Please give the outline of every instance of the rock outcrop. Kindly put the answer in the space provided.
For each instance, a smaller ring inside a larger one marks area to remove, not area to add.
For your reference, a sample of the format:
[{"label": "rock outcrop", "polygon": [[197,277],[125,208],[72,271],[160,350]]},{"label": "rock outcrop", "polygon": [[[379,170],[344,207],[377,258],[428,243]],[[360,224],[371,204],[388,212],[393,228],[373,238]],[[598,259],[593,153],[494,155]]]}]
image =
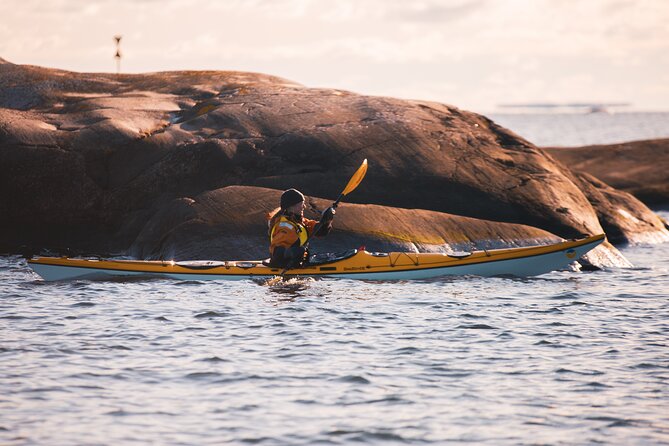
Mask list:
[{"label": "rock outcrop", "polygon": [[546,149],[550,154],[574,170],[586,172],[615,188],[630,193],[649,206],[654,207],[669,207],[669,139],[657,139],[653,140],[639,141],[609,145],[601,145],[567,148],[550,148]]},{"label": "rock outcrop", "polygon": [[[0,245],[6,248],[67,246],[101,252],[134,253],[140,256],[164,255],[170,249],[189,257],[203,257],[206,243],[181,241],[201,239],[224,250],[228,258],[247,257],[252,239],[248,218],[225,210],[232,186],[249,186],[248,199],[260,204],[259,187],[279,190],[296,186],[312,197],[335,197],[364,157],[371,166],[362,186],[349,197],[352,202],[382,206],[343,207],[337,222],[353,241],[370,236],[364,225],[377,227],[380,221],[363,218],[374,211],[394,225],[378,226],[381,233],[405,220],[410,225],[401,231],[407,243],[419,249],[434,249],[432,241],[472,240],[478,237],[495,237],[515,243],[526,235],[530,241],[548,235],[514,227],[531,226],[564,238],[602,232],[601,219],[571,171],[535,146],[484,117],[443,104],[359,95],[345,91],[307,88],[279,78],[259,74],[231,72],[171,72],[134,75],[86,74],[4,63],[0,67],[0,215]],[[642,218],[631,214],[643,223],[621,227],[622,238],[649,231]],[[488,221],[469,225],[454,215]],[[372,240],[399,243],[397,237],[377,237]],[[361,224],[347,223],[349,210]],[[203,206],[218,208],[215,219]],[[436,224],[442,229],[425,229]]]},{"label": "rock outcrop", "polygon": [[[176,199],[164,207],[149,220],[131,248],[131,255],[142,258],[192,258],[198,256],[209,258],[223,258],[232,249],[248,260],[268,257],[266,212],[275,207],[281,195],[279,190],[245,186],[229,186],[200,194],[192,199]],[[339,207],[336,223],[328,237],[315,239],[311,246],[320,251],[335,251],[363,245],[370,251],[446,252],[555,243],[562,239],[546,231],[525,225],[494,222],[423,210],[412,210],[375,205],[342,203]],[[332,202],[319,198],[308,197],[306,217],[317,218]]]},{"label": "rock outcrop", "polygon": [[577,172],[575,181],[593,205],[601,224],[604,229],[608,239],[613,243],[620,244],[633,243],[663,243],[669,241],[669,234],[666,223],[656,214],[651,211],[640,201],[628,193],[611,187],[593,176],[584,172]]}]

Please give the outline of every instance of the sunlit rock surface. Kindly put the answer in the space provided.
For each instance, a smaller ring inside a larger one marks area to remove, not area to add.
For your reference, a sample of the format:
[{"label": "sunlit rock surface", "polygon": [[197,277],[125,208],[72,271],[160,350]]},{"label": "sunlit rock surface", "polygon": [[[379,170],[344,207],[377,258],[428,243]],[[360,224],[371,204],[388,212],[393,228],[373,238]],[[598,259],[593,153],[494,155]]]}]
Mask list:
[{"label": "sunlit rock surface", "polygon": [[647,208],[644,204],[629,193],[613,188],[591,175],[583,172],[576,172],[576,181],[591,202],[606,233],[609,240],[614,243],[661,243],[669,241],[669,231],[660,217]]},{"label": "sunlit rock surface", "polygon": [[[246,260],[268,257],[267,211],[276,207],[282,191],[248,186],[230,186],[201,194],[192,199],[176,199],[166,205],[147,222],[131,249],[131,254],[143,258],[184,259],[197,257],[212,258],[223,258],[232,250]],[[412,210],[375,205],[342,203],[339,207],[332,231],[327,237],[313,239],[310,244],[313,251],[334,251],[362,246],[371,251],[449,252],[555,243],[562,239],[546,231],[525,225],[493,222],[423,210]],[[324,199],[308,197],[306,217],[317,218],[331,202]]]},{"label": "sunlit rock surface", "polygon": [[[482,244],[500,245],[547,240],[546,231],[563,238],[602,232],[601,218],[572,172],[540,149],[484,117],[443,104],[365,96],[337,90],[307,88],[282,79],[260,74],[232,72],[172,72],[126,75],[76,73],[0,62],[0,215],[0,245],[7,250],[72,247],[81,250],[143,256],[165,255],[169,249],[196,259],[206,257],[208,246],[217,246],[217,257],[248,258],[251,250],[260,256],[267,243],[263,220],[250,230],[251,220],[229,212],[227,223],[217,220],[211,233],[192,215],[201,215],[203,201],[224,209],[225,187],[239,185],[281,190],[293,186],[314,197],[335,198],[364,158],[369,158],[370,170],[362,185],[346,200],[367,205],[364,212],[353,206],[343,206],[338,215],[339,236],[328,241],[327,249],[373,240],[382,250],[397,247],[422,250],[447,249],[480,238]],[[629,205],[626,209],[642,223],[620,226],[623,240],[648,231],[648,227]],[[461,217],[489,220],[469,227]],[[155,234],[167,237],[169,244],[156,245]],[[544,231],[519,230],[517,225],[531,226]],[[394,227],[403,228],[389,237],[382,235]],[[262,201],[254,190],[251,206]]]}]

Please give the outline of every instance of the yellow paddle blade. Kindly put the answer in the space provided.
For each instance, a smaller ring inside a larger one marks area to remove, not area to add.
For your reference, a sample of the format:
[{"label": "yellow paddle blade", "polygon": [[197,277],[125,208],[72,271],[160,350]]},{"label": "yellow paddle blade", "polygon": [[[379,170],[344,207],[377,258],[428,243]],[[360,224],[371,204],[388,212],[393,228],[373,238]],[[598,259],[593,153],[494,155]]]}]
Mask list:
[{"label": "yellow paddle blade", "polygon": [[346,187],[342,193],[342,195],[346,195],[356,189],[357,187],[365,176],[367,171],[368,166],[367,159],[364,159],[361,165],[349,181]]}]

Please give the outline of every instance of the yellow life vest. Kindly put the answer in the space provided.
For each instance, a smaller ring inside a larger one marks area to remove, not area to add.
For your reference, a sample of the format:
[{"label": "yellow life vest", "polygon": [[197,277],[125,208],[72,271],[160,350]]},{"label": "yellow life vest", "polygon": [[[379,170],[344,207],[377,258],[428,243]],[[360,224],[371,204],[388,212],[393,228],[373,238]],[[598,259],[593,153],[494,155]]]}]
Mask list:
[{"label": "yellow life vest", "polygon": [[270,237],[270,244],[272,244],[274,235],[278,228],[283,227],[292,229],[297,233],[300,245],[299,246],[304,246],[308,239],[308,231],[306,226],[302,224],[289,219],[285,216],[281,216],[274,225],[271,230]]}]

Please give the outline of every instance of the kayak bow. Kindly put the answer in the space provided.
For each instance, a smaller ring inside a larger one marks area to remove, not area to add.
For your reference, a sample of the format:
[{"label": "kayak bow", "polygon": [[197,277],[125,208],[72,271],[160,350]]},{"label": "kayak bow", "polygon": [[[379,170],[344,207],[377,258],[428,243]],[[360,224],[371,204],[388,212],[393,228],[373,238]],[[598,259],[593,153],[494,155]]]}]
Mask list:
[{"label": "kayak bow", "polygon": [[[447,275],[467,275],[490,276],[511,275],[520,277],[538,275],[566,267],[604,241],[606,235],[602,234],[581,239],[542,246],[502,249],[453,254],[396,252],[381,253],[353,250],[344,255],[329,261],[306,265],[289,271],[290,276],[349,278],[371,280],[398,280],[427,279]],[[280,274],[281,269],[268,267],[260,261],[151,261],[84,259],[61,257],[36,257],[27,261],[30,267],[45,280],[100,279],[121,276],[147,276],[186,280],[237,280],[253,278],[269,278]]]}]

